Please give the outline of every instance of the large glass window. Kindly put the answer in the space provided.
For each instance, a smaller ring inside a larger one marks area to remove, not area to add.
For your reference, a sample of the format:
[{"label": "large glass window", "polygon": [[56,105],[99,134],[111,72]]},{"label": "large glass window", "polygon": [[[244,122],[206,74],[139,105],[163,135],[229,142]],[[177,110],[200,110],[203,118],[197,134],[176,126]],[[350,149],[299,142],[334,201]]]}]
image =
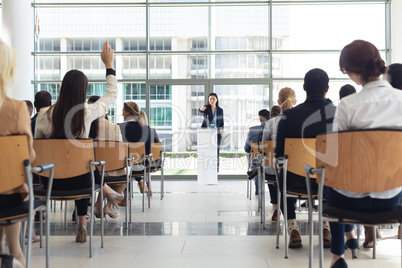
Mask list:
[{"label": "large glass window", "polygon": [[[115,52],[115,66],[118,83],[118,97],[115,110],[110,111],[116,122],[122,122],[121,110],[123,101],[135,101],[143,111],[148,112],[149,124],[157,130],[172,156],[183,154],[194,154],[197,148],[196,132],[202,121],[198,111],[209,92],[216,92],[225,113],[225,131],[222,152],[234,153],[238,159],[243,159],[243,147],[249,126],[258,124],[257,112],[263,108],[269,109],[276,104],[278,91],[284,87],[292,87],[296,92],[298,104],[304,102],[303,77],[310,68],[323,68],[330,76],[330,86],[327,97],[337,104],[339,87],[347,83],[354,84],[339,71],[339,54],[342,47],[356,39],[363,39],[374,43],[381,51],[384,61],[389,56],[388,35],[387,0],[373,1],[316,0],[312,1],[292,0],[287,1],[215,0],[186,0],[182,1],[150,0],[131,1],[89,0],[84,2],[76,0],[35,0],[33,6],[40,19],[40,35],[35,41],[35,91],[44,90],[51,92],[53,101],[57,99],[61,80],[69,69],[81,69],[89,78],[88,96],[106,94],[104,65],[99,56],[104,41],[108,40]],[[38,3],[49,3],[53,5],[38,5]],[[222,172],[230,172],[223,167]]]}]

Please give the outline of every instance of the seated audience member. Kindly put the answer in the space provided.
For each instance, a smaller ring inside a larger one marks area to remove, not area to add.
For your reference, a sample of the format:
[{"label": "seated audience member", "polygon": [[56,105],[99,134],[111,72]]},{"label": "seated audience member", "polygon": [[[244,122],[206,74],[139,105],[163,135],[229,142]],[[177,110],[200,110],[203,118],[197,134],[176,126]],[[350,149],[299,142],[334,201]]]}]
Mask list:
[{"label": "seated audience member", "polygon": [[[100,117],[92,122],[90,130],[89,137],[101,141],[122,141],[122,137],[119,126],[108,121],[105,115],[101,115]],[[113,211],[113,204],[108,201],[104,208],[104,216],[108,215],[112,218],[117,218],[120,214]],[[94,214],[97,218],[101,218],[101,206],[100,199],[99,196],[94,206]],[[125,168],[120,170],[107,172],[106,175],[115,177],[126,176]],[[119,184],[117,185],[113,185],[111,188],[117,192],[123,192],[127,186],[124,184]],[[94,103],[100,99],[100,96],[91,96],[88,100],[88,104]]]},{"label": "seated audience member", "polygon": [[[280,109],[280,114],[277,116],[268,120],[263,131],[263,141],[270,140],[276,140],[278,124],[282,117],[283,111],[293,108],[297,101],[295,92],[291,88],[285,87],[280,90],[278,94],[278,99],[277,101],[280,106],[278,106]],[[270,201],[273,206],[274,211],[271,220],[276,222],[278,213],[277,200],[277,189],[275,185],[269,184],[268,186],[270,194]],[[271,168],[266,169],[266,178],[272,181],[276,181],[275,175],[275,171],[273,167],[269,167]]]},{"label": "seated audience member", "polygon": [[[383,77],[386,80],[391,84],[391,86],[397,89],[401,89],[402,91],[402,64],[398,63],[395,63],[388,66],[386,72]],[[398,228],[398,238],[401,239],[400,225]]]},{"label": "seated audience member", "polygon": [[[28,140],[28,146],[31,162],[35,160],[35,153],[33,147],[33,139],[31,130],[29,113],[25,102],[12,99],[7,96],[13,87],[17,63],[17,57],[15,51],[4,42],[0,41],[0,126],[0,136],[19,135],[26,135]],[[25,259],[20,244],[19,239],[21,226],[20,222],[0,227],[4,230],[10,254],[14,258],[13,267],[25,267]],[[0,210],[19,205],[27,197],[28,191],[27,187],[20,187],[10,191],[6,194],[4,193],[0,194]]]},{"label": "seated audience member", "polygon": [[[400,104],[402,101],[402,91],[395,90],[388,82],[380,79],[380,77],[386,70],[384,62],[381,58],[380,53],[374,45],[366,41],[360,40],[356,40],[344,47],[341,53],[339,63],[341,71],[346,74],[358,85],[362,85],[363,89],[359,93],[351,95],[340,102],[334,122],[333,127],[333,131],[341,131],[365,129],[380,128],[385,128],[402,129],[402,107]],[[332,188],[326,188],[325,198],[331,206],[342,208],[353,209],[357,211],[383,211],[396,209],[400,206],[401,196],[401,187],[384,192],[366,193],[359,193],[344,191]],[[353,250],[359,246],[353,230],[353,225],[331,223],[332,242],[331,249],[333,256],[331,265],[334,267],[347,267],[344,257],[345,245]],[[348,240],[344,244],[344,234]]]},{"label": "seated audience member", "polygon": [[274,105],[273,107],[272,105],[271,112],[271,118],[273,118],[279,115],[280,113],[281,115],[281,109],[279,105]]},{"label": "seated audience member", "polygon": [[[95,120],[106,113],[107,107],[115,103],[117,95],[117,81],[113,67],[114,58],[112,49],[106,40],[100,56],[106,67],[106,83],[107,93],[95,103],[91,104],[85,103],[86,93],[88,85],[88,80],[83,72],[76,70],[71,70],[66,73],[61,84],[59,96],[55,104],[48,108],[42,108],[39,113],[36,121],[35,138],[60,139],[77,139],[88,139],[91,123]],[[53,189],[62,190],[72,190],[90,187],[92,182],[90,171],[86,174],[72,178],[58,179],[53,182]],[[86,218],[89,199],[81,199],[75,201],[78,215],[78,228],[76,238],[76,242],[86,242],[86,228],[87,222]],[[105,194],[108,202],[115,204],[123,199],[124,196],[117,193],[105,184],[103,188]],[[101,177],[97,168],[95,171],[95,178],[96,184],[100,184]],[[77,110],[72,118],[68,119],[71,115],[70,113],[73,107],[82,108]],[[43,177],[42,181],[47,187],[47,179]],[[70,123],[65,121],[70,119]],[[64,127],[69,125],[69,129]]]},{"label": "seated audience member", "polygon": [[[261,141],[262,137],[262,132],[264,128],[266,122],[270,117],[270,113],[268,110],[264,109],[258,112],[259,119],[260,123],[260,125],[250,127],[249,130],[248,134],[244,147],[245,152],[250,154],[252,150],[251,149],[252,142],[253,143],[257,143]],[[255,195],[259,195],[258,180],[258,171],[256,162],[253,159],[251,155],[248,155],[249,159],[248,160],[249,164],[253,169],[254,170],[248,172],[249,179],[250,179],[254,178],[255,182]]]},{"label": "seated audience member", "polygon": [[[149,126],[143,124],[143,120],[141,118],[141,113],[143,113],[135,102],[126,102],[123,106],[122,114],[125,122],[119,124],[124,142],[145,142],[145,146],[146,154],[150,154],[151,148],[151,131]],[[141,177],[135,177],[136,180],[141,193],[145,192],[144,191],[144,184]],[[146,167],[142,165],[137,165],[133,167],[134,171],[138,171],[142,170]]]},{"label": "seated audience member", "polygon": [[32,131],[33,135],[35,132],[36,120],[39,113],[41,109],[47,107],[51,106],[51,94],[47,91],[38,91],[35,95],[34,105],[36,110],[36,114],[31,118],[31,123]]},{"label": "seated audience member", "polygon": [[28,110],[30,118],[31,117],[33,112],[33,105],[31,101],[29,100],[24,100],[25,104],[26,103]]},{"label": "seated audience member", "polygon": [[[307,72],[304,78],[304,83],[303,87],[307,94],[307,97],[305,102],[291,109],[284,111],[281,119],[278,125],[275,154],[277,158],[284,156],[285,138],[314,138],[320,134],[326,133],[332,129],[326,129],[331,125],[336,108],[333,104],[328,102],[325,98],[328,88],[329,79],[326,72],[317,68]],[[287,214],[290,238],[289,247],[292,248],[303,247],[296,220],[295,207],[296,199],[292,198],[287,198],[287,204],[282,204],[281,210],[283,211],[283,205],[287,205]],[[287,175],[287,184],[289,188],[305,191],[306,186],[304,177],[288,172]],[[331,241],[329,227],[328,223],[324,223],[324,246],[329,248]],[[313,178],[312,183],[312,187],[318,188]],[[279,178],[281,184],[283,177],[282,171]],[[283,185],[281,187],[283,191]]]},{"label": "seated audience member", "polygon": [[[151,143],[159,143],[161,142],[155,128],[150,127],[151,135]],[[148,120],[148,118],[145,112],[141,111],[140,114],[140,118],[142,126],[143,125],[149,125]],[[161,159],[157,160],[159,161],[154,161],[151,163],[151,167],[157,167],[161,165]],[[146,190],[149,195],[152,196],[151,184],[150,186],[148,182],[147,184],[147,189]]]},{"label": "seated audience member", "polygon": [[402,64],[398,63],[395,63],[388,66],[385,74],[384,75],[384,79],[386,79],[392,86],[393,87],[397,89],[402,89]]},{"label": "seated audience member", "polygon": [[352,94],[356,93],[356,91],[355,87],[349,84],[347,84],[343,86],[340,89],[339,94],[339,98],[340,100],[345,97]]}]

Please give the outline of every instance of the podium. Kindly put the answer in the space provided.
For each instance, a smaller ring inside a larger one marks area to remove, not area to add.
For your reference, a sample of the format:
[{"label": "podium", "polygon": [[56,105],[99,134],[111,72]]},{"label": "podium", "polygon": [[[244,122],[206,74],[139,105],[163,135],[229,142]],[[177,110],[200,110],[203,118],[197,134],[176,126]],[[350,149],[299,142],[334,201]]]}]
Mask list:
[{"label": "podium", "polygon": [[198,155],[197,160],[197,184],[217,184],[217,128],[199,128],[197,132],[197,151]]}]

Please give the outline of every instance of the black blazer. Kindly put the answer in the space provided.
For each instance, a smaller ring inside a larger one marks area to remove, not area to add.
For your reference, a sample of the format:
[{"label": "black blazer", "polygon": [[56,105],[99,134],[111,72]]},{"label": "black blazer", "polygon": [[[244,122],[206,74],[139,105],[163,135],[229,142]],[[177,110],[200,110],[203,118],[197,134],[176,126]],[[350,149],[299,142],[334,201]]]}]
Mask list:
[{"label": "black blazer", "polygon": [[[214,115],[212,114],[212,110],[210,105],[206,105],[206,109],[203,111],[199,110],[203,115],[204,117],[203,122],[201,126],[203,128],[209,128],[210,126]],[[217,116],[216,121],[216,127],[218,131],[218,133],[223,130],[224,126],[223,113],[223,109],[218,106],[217,106],[215,110],[216,116]]]},{"label": "black blazer", "polygon": [[[322,97],[311,96],[307,98],[305,102],[291,109],[284,111],[283,115],[279,123],[278,127],[275,152],[275,156],[279,157],[284,155],[285,138],[315,138],[317,135],[332,132],[332,125],[336,108],[332,103],[330,103]],[[298,176],[292,173],[288,172],[288,182],[293,182],[290,184],[294,184],[292,188],[306,188],[304,177]]]},{"label": "black blazer", "polygon": [[145,146],[146,154],[150,154],[151,150],[151,131],[149,126],[145,125],[141,127],[137,122],[131,121],[127,121],[119,124],[122,135],[123,141],[126,142],[145,142]]}]

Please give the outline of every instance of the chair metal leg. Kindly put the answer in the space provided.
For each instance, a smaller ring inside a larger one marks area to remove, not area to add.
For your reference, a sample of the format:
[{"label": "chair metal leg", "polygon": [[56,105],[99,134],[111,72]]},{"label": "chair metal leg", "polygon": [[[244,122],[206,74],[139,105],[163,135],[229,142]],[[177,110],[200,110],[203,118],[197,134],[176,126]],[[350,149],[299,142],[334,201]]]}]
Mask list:
[{"label": "chair metal leg", "polygon": [[65,201],[65,216],[64,214],[65,218],[64,216],[65,220],[65,230],[67,230],[67,213],[68,203],[67,202],[69,201]]},{"label": "chair metal leg", "polygon": [[151,175],[150,171],[147,175],[147,179],[148,195],[148,209],[150,209],[150,207],[151,197],[150,192],[152,192],[151,181]]},{"label": "chair metal leg", "polygon": [[279,249],[279,244],[280,226],[280,217],[281,197],[281,193],[279,187],[279,185],[277,185],[278,196],[277,199],[277,207],[278,205],[277,211],[277,215],[276,230],[277,234],[276,235],[276,248]]},{"label": "chair metal leg", "polygon": [[[30,268],[31,262],[31,256],[32,242],[32,238],[33,220],[33,214],[29,212],[27,226],[29,228],[24,228],[25,230],[27,229],[28,229],[27,242],[26,263],[26,268]],[[24,238],[25,236],[25,231],[24,232]]]},{"label": "chair metal leg", "polygon": [[251,191],[249,191],[250,185],[250,181],[247,177],[246,181],[247,179],[247,198],[250,198],[251,201],[251,197],[249,192]]},{"label": "chair metal leg", "polygon": [[376,259],[376,242],[377,238],[376,231],[376,226],[374,226],[372,227],[373,231],[373,259]]},{"label": "chair metal leg", "polygon": [[161,194],[160,199],[162,200],[164,196],[164,174],[163,167],[162,165],[161,172],[161,186],[160,186],[161,188],[160,193],[161,191],[160,196]]},{"label": "chair metal leg", "polygon": [[261,212],[263,228],[264,229],[266,228],[265,223],[265,214],[266,210],[265,197],[265,175],[263,175],[262,184],[260,190],[260,192],[262,200],[262,207]]},{"label": "chair metal leg", "polygon": [[42,240],[43,234],[43,221],[42,217],[43,213],[41,209],[39,213],[40,213],[40,248],[43,248],[43,240],[42,242],[43,238]]},{"label": "chair metal leg", "polygon": [[284,210],[284,227],[285,245],[285,257],[287,260],[288,256],[288,226],[287,209],[287,197],[286,190],[284,187],[283,194],[283,198],[284,206],[283,204]]},{"label": "chair metal leg", "polygon": [[[49,268],[50,266],[50,219],[49,215],[50,211],[49,204],[51,201],[47,201],[46,206],[46,268]],[[62,204],[62,201],[61,202]],[[42,217],[41,218],[42,220]]]}]

